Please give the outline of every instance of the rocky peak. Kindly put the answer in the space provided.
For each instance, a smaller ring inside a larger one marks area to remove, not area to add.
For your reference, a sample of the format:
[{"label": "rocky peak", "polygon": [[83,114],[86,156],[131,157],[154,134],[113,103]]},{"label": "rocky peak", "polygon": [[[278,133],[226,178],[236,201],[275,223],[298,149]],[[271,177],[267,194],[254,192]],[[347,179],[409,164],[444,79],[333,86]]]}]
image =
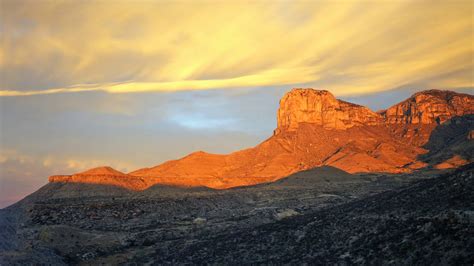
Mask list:
[{"label": "rocky peak", "polygon": [[467,94],[457,93],[452,91],[434,90],[429,90],[416,93],[406,100],[391,107],[381,113],[384,117],[387,123],[392,124],[440,124],[456,116],[461,116],[474,113],[474,96]]},{"label": "rocky peak", "polygon": [[326,90],[321,90],[296,88],[285,94],[281,100],[277,115],[277,127],[275,135],[282,131],[294,131],[298,128],[300,123],[309,123],[321,126],[328,129],[346,129],[356,125],[367,124],[372,125],[380,123],[381,119],[380,115],[365,107],[336,99],[333,94]]}]

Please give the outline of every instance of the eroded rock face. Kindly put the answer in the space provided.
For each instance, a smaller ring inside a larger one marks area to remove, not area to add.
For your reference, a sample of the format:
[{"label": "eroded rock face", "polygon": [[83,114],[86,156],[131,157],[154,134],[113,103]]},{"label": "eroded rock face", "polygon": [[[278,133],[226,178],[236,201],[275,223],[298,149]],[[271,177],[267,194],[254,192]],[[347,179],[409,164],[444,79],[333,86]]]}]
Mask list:
[{"label": "eroded rock face", "polygon": [[430,90],[417,93],[408,99],[387,109],[381,113],[388,124],[441,124],[450,119],[456,116],[461,116],[474,113],[474,98],[472,95],[457,93],[450,91]]},{"label": "eroded rock face", "polygon": [[302,89],[293,89],[282,98],[280,102],[280,107],[277,116],[277,130],[275,131],[276,135],[282,131],[296,131],[301,123],[309,123],[321,126],[327,129],[346,129],[358,125],[375,125],[381,123],[382,117],[378,114],[365,107],[336,99],[329,91],[324,90]]},{"label": "eroded rock face", "polygon": [[410,98],[383,111],[376,113],[365,107],[336,99],[330,92],[325,90],[303,89],[293,89],[281,99],[277,117],[278,123],[276,133],[283,131],[296,131],[301,123],[308,123],[322,126],[327,129],[346,129],[354,126],[361,125],[404,124],[441,124],[456,116],[461,116],[474,113],[474,97],[471,95],[458,93],[450,91],[434,90],[423,91],[415,94]]}]

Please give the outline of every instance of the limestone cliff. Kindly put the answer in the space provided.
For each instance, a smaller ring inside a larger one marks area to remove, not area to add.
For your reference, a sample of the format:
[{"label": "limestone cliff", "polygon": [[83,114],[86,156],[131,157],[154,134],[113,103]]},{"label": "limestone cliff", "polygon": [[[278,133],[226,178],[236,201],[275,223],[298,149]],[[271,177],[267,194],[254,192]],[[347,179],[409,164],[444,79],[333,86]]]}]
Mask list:
[{"label": "limestone cliff", "polygon": [[389,108],[381,113],[387,124],[441,124],[456,116],[461,116],[474,113],[474,96],[467,94],[463,94],[450,91],[434,90],[418,92],[406,100]]},{"label": "limestone cliff", "polygon": [[382,116],[365,107],[336,99],[329,91],[324,90],[302,89],[294,89],[281,98],[280,105],[277,116],[277,129],[275,133],[279,133],[282,131],[296,131],[301,123],[308,123],[321,126],[327,129],[346,129],[358,125],[374,125],[382,123]]}]

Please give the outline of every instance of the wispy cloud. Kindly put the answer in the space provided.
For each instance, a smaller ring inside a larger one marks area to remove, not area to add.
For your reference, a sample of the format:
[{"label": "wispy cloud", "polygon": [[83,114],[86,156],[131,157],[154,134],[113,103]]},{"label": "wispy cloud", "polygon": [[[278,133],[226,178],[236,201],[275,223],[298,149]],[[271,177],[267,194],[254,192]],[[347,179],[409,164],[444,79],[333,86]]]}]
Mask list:
[{"label": "wispy cloud", "polygon": [[190,80],[170,82],[128,82],[107,84],[79,85],[63,88],[56,88],[40,90],[0,90],[0,96],[22,96],[41,95],[61,93],[85,92],[96,91],[102,91],[110,93],[135,93],[146,92],[169,91],[192,90],[215,89],[243,87],[248,87],[267,86],[276,83],[285,85],[286,84],[305,83],[313,80],[313,76],[308,69],[294,69],[290,70],[274,69],[273,70],[258,74],[239,77],[226,79],[202,80]]},{"label": "wispy cloud", "polygon": [[411,83],[421,84],[427,87],[473,87],[473,5],[468,1],[381,1],[377,3],[361,1],[269,2],[209,2],[193,3],[189,2],[121,1],[112,3],[105,1],[71,2],[17,0],[7,0],[0,3],[2,10],[0,58],[0,96],[21,96],[75,92],[102,91],[109,93],[125,93],[267,86],[303,83],[319,87],[329,88],[338,94],[363,93],[385,90]]}]

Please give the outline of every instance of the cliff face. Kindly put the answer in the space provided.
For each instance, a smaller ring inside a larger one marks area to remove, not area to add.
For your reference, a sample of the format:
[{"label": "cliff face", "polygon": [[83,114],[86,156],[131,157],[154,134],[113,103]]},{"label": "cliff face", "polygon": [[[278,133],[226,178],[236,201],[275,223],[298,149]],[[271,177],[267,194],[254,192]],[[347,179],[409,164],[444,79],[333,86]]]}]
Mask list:
[{"label": "cliff face", "polygon": [[331,93],[325,90],[303,89],[293,89],[282,98],[280,102],[280,107],[277,114],[277,131],[296,131],[300,123],[308,123],[322,126],[327,129],[346,129],[354,126],[369,125],[398,124],[441,124],[456,116],[461,116],[474,113],[474,97],[471,95],[458,93],[450,91],[433,90],[423,91],[415,94],[406,100],[378,113],[376,113],[365,107],[336,99]]},{"label": "cliff face", "polygon": [[[417,93],[408,99],[381,112],[376,113],[365,107],[336,99],[330,92],[322,90],[304,89],[293,89],[281,99],[277,117],[278,124],[273,136],[255,147],[225,155],[219,155],[202,152],[193,153],[181,159],[169,161],[153,167],[141,169],[125,174],[109,169],[100,168],[70,176],[55,176],[50,178],[50,182],[75,182],[109,184],[136,190],[140,190],[158,184],[182,186],[203,186],[220,189],[274,181],[299,171],[325,165],[333,166],[351,173],[366,172],[378,172],[401,173],[441,163],[443,167],[452,166],[468,163],[472,160],[472,133],[474,129],[474,119],[459,119],[455,117],[474,114],[473,96],[454,92],[433,90]],[[454,138],[453,134],[463,136],[447,146],[450,152],[438,157],[430,150],[444,146],[432,143]],[[461,126],[444,126],[464,120]],[[431,138],[433,130],[440,128],[435,135]],[[424,145],[431,139],[431,145]],[[452,161],[443,164],[448,159]]]},{"label": "cliff face", "polygon": [[474,98],[472,95],[456,93],[451,91],[430,90],[417,93],[408,99],[387,109],[381,113],[386,123],[391,124],[441,124],[456,116],[461,116],[474,113]]},{"label": "cliff face", "polygon": [[305,123],[320,126],[326,129],[346,130],[355,126],[385,126],[391,129],[392,133],[409,144],[421,147],[427,142],[433,129],[439,125],[448,122],[455,117],[463,116],[474,113],[474,96],[467,94],[463,94],[450,91],[434,90],[423,91],[415,94],[409,98],[385,110],[376,113],[365,107],[336,99],[330,92],[324,90],[302,89],[293,89],[281,99],[277,117],[278,125],[274,133],[278,134],[284,131],[297,131],[300,125]]},{"label": "cliff face", "polygon": [[325,90],[301,89],[294,89],[288,93],[281,99],[277,117],[277,126],[276,133],[283,131],[294,131],[298,129],[300,123],[308,123],[321,126],[327,129],[340,129],[344,130],[357,125],[375,125],[381,123],[383,117],[365,107],[350,103],[338,100],[329,92]]}]

